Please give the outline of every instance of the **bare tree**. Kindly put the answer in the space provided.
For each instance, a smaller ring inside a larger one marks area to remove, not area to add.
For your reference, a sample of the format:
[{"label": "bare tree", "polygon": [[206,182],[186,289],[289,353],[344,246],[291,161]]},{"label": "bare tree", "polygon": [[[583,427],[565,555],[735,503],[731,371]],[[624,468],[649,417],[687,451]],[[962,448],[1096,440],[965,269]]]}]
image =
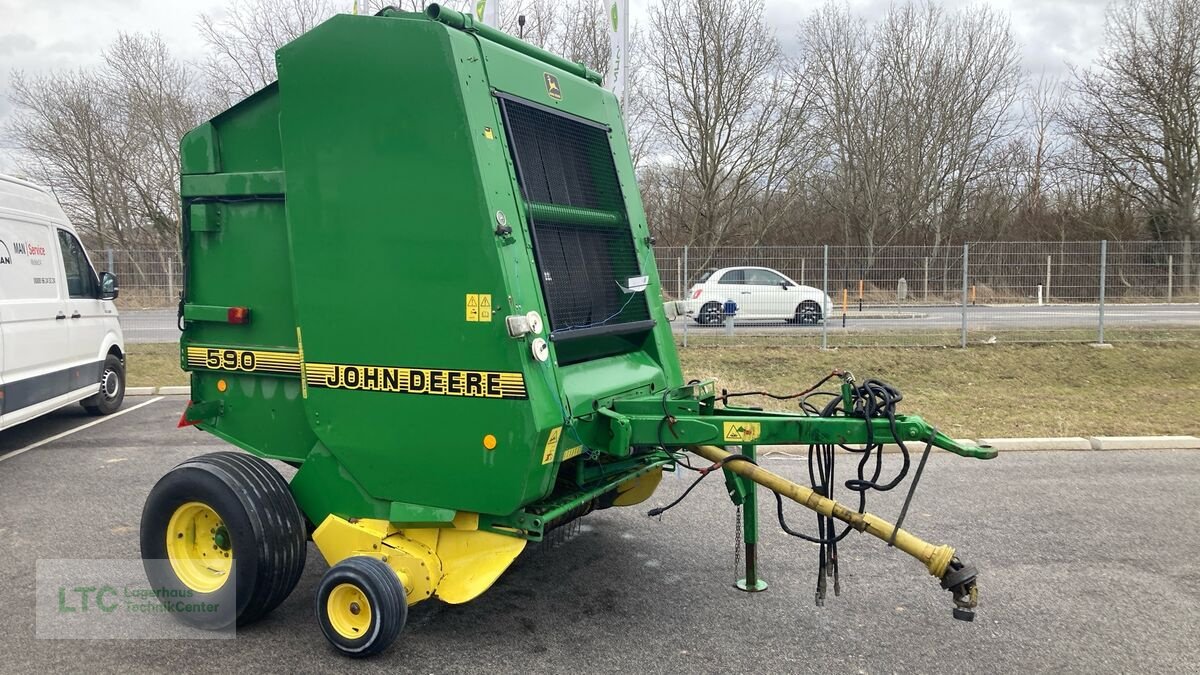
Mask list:
[{"label": "bare tree", "polygon": [[275,50],[341,10],[349,12],[350,6],[328,0],[254,0],[248,3],[232,3],[222,15],[202,14],[197,21],[197,27],[210,52],[202,67],[210,88],[218,103],[227,106],[246,97],[276,80]]},{"label": "bare tree", "polygon": [[828,3],[801,26],[802,76],[815,92],[821,130],[830,149],[819,188],[825,202],[839,217],[844,242],[865,245],[869,262],[882,247],[907,239],[941,247],[966,226],[965,217],[976,198],[994,200],[997,172],[1006,171],[1007,143],[1015,131],[1013,108],[1022,79],[1017,46],[1006,21],[984,8],[950,15],[933,4],[896,5],[874,26],[852,15],[844,6]]},{"label": "bare tree", "polygon": [[[1193,240],[1200,236],[1200,29],[1200,0],[1132,0],[1109,10],[1105,28],[1106,45],[1093,69],[1073,69],[1070,89],[1073,96],[1064,119],[1069,130],[1086,151],[1076,169],[1102,176],[1108,187],[1120,192],[1140,206],[1149,230],[1155,238]],[[1186,260],[1183,269],[1185,287],[1190,276]]]},{"label": "bare tree", "polygon": [[[667,165],[660,174],[673,177],[664,183],[684,186],[677,196],[684,214],[672,239],[686,243],[707,245],[711,252],[739,232],[758,242],[779,222],[776,218],[753,218],[749,206],[758,202],[778,205],[798,164],[795,140],[803,132],[806,99],[781,67],[781,55],[773,32],[766,26],[761,0],[690,0],[654,5],[650,11],[650,29],[646,44],[645,74],[637,91],[664,143],[653,149]],[[659,232],[671,224],[658,223]]]},{"label": "bare tree", "polygon": [[96,245],[117,245],[127,248],[174,248],[178,237],[178,139],[206,116],[196,94],[201,86],[193,70],[172,57],[164,42],[158,36],[122,35],[105,52],[102,67],[33,77],[14,73],[12,98],[17,110],[4,132],[20,153],[19,163],[26,175],[52,188],[77,227]]}]

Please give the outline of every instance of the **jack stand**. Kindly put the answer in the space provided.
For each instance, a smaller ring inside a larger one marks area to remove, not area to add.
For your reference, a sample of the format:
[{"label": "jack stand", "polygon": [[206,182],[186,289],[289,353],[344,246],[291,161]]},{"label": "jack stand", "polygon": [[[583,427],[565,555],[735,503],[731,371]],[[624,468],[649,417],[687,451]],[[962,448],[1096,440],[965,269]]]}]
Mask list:
[{"label": "jack stand", "polygon": [[[743,526],[743,538],[745,549],[745,577],[735,582],[734,586],[740,590],[753,593],[767,590],[768,584],[759,577],[757,567],[757,553],[756,548],[758,536],[757,517],[757,494],[758,484],[750,483],[743,504],[744,515]],[[743,445],[741,453],[752,459],[756,460],[755,445]]]}]

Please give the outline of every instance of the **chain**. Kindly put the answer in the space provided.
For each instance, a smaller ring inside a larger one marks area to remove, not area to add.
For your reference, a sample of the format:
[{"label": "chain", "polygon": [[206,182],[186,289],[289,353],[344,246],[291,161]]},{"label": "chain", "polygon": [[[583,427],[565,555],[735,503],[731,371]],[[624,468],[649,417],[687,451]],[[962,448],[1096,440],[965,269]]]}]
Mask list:
[{"label": "chain", "polygon": [[733,570],[735,579],[739,578],[740,563],[741,559],[742,534],[742,521],[743,517],[741,504],[736,506],[735,527],[735,534],[734,553]]}]

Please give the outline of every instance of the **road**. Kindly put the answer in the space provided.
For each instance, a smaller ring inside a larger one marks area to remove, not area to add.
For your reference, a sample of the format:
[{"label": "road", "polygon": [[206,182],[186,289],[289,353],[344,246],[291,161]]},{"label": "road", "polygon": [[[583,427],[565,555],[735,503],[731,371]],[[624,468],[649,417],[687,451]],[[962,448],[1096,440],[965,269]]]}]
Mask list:
[{"label": "road", "polygon": [[[300,587],[274,613],[229,641],[151,640],[73,641],[35,639],[33,619],[35,561],[53,558],[138,558],[138,520],[145,496],[155,481],[180,460],[229,447],[196,429],[174,429],[184,400],[171,397],[17,455],[28,444],[93,420],[74,407],[0,435],[0,598],[0,653],[5,671],[174,672],[318,672],[322,671],[588,673],[635,672],[942,672],[1193,672],[1200,661],[1200,529],[1186,525],[1187,514],[1200,513],[1200,452],[1013,453],[985,463],[939,453],[931,457],[908,520],[909,528],[932,540],[949,542],[979,568],[982,605],[974,624],[951,620],[948,595],[916,562],[868,537],[852,535],[841,549],[843,594],[817,609],[813,604],[816,549],[781,534],[763,505],[762,569],[771,589],[749,596],[731,588],[734,516],[718,478],[711,478],[660,520],[645,517],[645,508],[674,499],[686,482],[669,476],[648,505],[591,514],[579,535],[557,546],[530,550],[483,597],[459,607],[429,601],[413,607],[401,640],[381,658],[353,663],[331,652],[315,623],[312,597],[326,565],[312,548]],[[767,468],[797,478],[807,472],[799,459],[764,458]],[[872,512],[895,517],[902,494],[889,494],[868,503]],[[811,530],[812,520],[794,507],[791,524]]]},{"label": "road", "polygon": [[[1032,330],[1093,328],[1097,325],[1098,305],[1011,306],[968,306],[968,325],[971,330]],[[887,307],[867,308],[860,316],[854,308],[848,313],[846,330],[852,332],[954,332],[961,328],[961,306],[908,306],[901,308]],[[1200,329],[1200,304],[1121,304],[1105,306],[1106,327],[1114,328],[1187,328]],[[124,310],[121,315],[126,341],[131,343],[170,342],[178,339],[175,309]],[[753,323],[739,326],[738,332],[758,334],[794,334],[820,332],[820,326],[796,326],[780,323]],[[720,332],[721,327],[701,327],[689,321],[687,331]],[[839,314],[831,319],[830,330],[842,330]],[[673,329],[677,334],[683,332],[685,319],[673,321]]]}]

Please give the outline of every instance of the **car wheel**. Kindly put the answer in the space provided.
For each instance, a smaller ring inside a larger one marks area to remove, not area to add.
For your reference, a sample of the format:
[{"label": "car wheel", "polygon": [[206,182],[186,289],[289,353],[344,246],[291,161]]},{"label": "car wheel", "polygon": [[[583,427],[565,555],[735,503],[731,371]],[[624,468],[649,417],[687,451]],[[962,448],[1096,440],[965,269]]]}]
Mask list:
[{"label": "car wheel", "polygon": [[108,415],[114,413],[121,407],[125,393],[125,368],[119,357],[114,354],[109,354],[104,361],[100,379],[100,391],[95,395],[83,400],[81,404],[91,415]]},{"label": "car wheel", "polygon": [[822,313],[819,304],[811,300],[801,302],[796,308],[793,322],[800,325],[815,325],[820,323],[822,319]]},{"label": "car wheel", "polygon": [[711,302],[702,306],[696,317],[696,322],[701,325],[714,325],[720,323],[723,317],[721,304],[716,302]]}]

